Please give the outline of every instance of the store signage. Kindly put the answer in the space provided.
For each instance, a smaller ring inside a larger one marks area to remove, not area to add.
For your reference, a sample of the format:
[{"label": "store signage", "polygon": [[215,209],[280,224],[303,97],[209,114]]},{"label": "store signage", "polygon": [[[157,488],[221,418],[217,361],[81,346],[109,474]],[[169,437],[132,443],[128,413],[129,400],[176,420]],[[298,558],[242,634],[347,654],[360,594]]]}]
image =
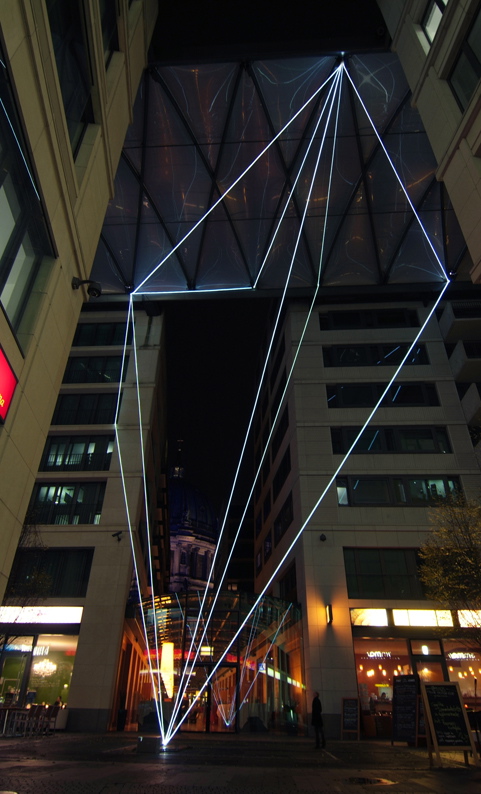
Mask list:
[{"label": "store signage", "polygon": [[1,347],[0,348],[0,423],[4,422],[10,406],[18,381],[18,380],[11,367]]},{"label": "store signage", "polygon": [[391,652],[389,651],[367,651],[366,656],[371,659],[390,659],[391,657]]}]

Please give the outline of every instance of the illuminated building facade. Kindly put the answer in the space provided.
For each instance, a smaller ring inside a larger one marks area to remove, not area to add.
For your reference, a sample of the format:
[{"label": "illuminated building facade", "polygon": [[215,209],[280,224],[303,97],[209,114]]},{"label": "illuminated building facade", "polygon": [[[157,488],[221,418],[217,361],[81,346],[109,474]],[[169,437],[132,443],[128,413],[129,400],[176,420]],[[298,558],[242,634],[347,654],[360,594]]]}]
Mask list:
[{"label": "illuminated building facade", "polygon": [[[428,295],[404,289],[398,300],[386,300],[386,292],[372,290],[368,299],[346,294],[345,303],[318,303],[305,326],[309,305],[302,301],[291,301],[278,336],[265,392],[267,409],[258,421],[257,454],[259,459],[264,431],[278,407],[279,415],[263,466],[256,501],[256,588],[259,593],[282,561],[282,567],[268,593],[302,604],[306,690],[321,691],[325,720],[331,735],[339,735],[342,698],[360,695],[365,734],[390,735],[389,711],[394,676],[415,671],[428,680],[460,680],[464,699],[472,705],[481,656],[462,645],[463,615],[440,610],[426,601],[417,574],[417,550],[427,537],[429,507],[459,489],[472,498],[479,493],[479,454],[469,430],[479,422],[479,393],[475,385],[481,374],[478,339],[481,328],[480,290],[460,275],[450,294],[451,301],[442,302],[361,437],[356,438],[433,305]],[[286,380],[303,331],[305,336],[290,383]],[[303,534],[290,551],[290,543],[304,524]],[[477,408],[469,402],[475,391]],[[323,500],[317,501],[332,480]]]},{"label": "illuminated building facade", "polygon": [[[8,414],[1,420],[0,461],[2,533],[0,548],[0,595],[4,594],[83,301],[87,298],[87,286],[72,290],[72,278],[88,280],[118,162],[158,11],[156,0],[95,3],[80,2],[64,3],[53,0],[5,0],[0,7],[0,85],[1,207],[2,229],[1,238],[0,337],[2,351],[17,382]],[[4,400],[4,379],[0,391]]]},{"label": "illuminated building facade", "polygon": [[[157,306],[146,304],[135,312],[136,356],[132,344],[132,328],[127,329],[127,311],[121,303],[101,303],[86,304],[78,323],[32,494],[28,514],[35,529],[35,538],[17,549],[6,593],[6,605],[0,614],[1,629],[8,637],[1,697],[19,702],[54,703],[59,693],[67,707],[68,730],[102,731],[116,727],[120,718],[124,727],[137,727],[138,704],[149,697],[150,684],[145,675],[147,655],[142,633],[135,619],[135,603],[152,592],[161,594],[168,580],[169,537],[166,507],[165,393],[158,388],[164,380],[164,319]],[[33,579],[40,583],[40,595],[26,606],[22,596],[25,584]],[[142,392],[142,434],[146,442],[142,462],[137,395]],[[147,509],[143,489],[151,495]],[[14,605],[22,605],[16,619]],[[126,522],[126,499],[129,518]]]}]

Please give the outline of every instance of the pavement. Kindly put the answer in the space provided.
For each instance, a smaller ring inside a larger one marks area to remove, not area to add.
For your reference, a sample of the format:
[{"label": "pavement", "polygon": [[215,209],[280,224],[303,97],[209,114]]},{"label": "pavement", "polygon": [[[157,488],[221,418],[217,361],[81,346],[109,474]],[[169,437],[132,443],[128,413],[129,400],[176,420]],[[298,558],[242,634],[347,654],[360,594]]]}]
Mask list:
[{"label": "pavement", "polygon": [[462,752],[442,752],[442,767],[430,766],[427,749],[398,744],[392,746],[389,741],[329,741],[325,750],[315,750],[313,738],[255,733],[237,735],[184,733],[176,735],[164,752],[154,737],[146,736],[140,744],[138,734],[118,732],[103,735],[70,733],[32,738],[8,738],[0,736],[0,793],[37,794],[306,794],[358,794],[383,791],[399,794],[481,794],[481,766],[475,766],[471,757],[467,767]]}]

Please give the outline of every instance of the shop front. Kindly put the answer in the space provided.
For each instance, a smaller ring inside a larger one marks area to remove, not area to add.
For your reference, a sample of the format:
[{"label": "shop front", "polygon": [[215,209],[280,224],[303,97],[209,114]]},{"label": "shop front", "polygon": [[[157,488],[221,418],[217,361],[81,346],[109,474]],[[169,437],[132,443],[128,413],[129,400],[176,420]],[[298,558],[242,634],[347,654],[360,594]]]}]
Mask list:
[{"label": "shop front", "polygon": [[480,711],[481,699],[478,695],[478,683],[481,679],[481,650],[470,646],[468,639],[463,637],[463,628],[456,624],[456,616],[444,610],[391,610],[351,609],[351,620],[363,735],[367,737],[392,738],[392,707],[394,680],[397,676],[416,674],[421,682],[458,681],[465,706],[469,711]]}]

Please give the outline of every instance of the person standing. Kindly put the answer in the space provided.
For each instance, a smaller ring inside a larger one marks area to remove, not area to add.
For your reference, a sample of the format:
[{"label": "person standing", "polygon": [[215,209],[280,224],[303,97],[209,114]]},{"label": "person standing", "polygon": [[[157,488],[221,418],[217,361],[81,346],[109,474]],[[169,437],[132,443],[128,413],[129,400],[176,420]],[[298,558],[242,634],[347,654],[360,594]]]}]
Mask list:
[{"label": "person standing", "polygon": [[316,748],[324,748],[326,744],[323,728],[322,707],[318,692],[314,692],[314,697],[312,703],[312,723],[315,732]]}]

